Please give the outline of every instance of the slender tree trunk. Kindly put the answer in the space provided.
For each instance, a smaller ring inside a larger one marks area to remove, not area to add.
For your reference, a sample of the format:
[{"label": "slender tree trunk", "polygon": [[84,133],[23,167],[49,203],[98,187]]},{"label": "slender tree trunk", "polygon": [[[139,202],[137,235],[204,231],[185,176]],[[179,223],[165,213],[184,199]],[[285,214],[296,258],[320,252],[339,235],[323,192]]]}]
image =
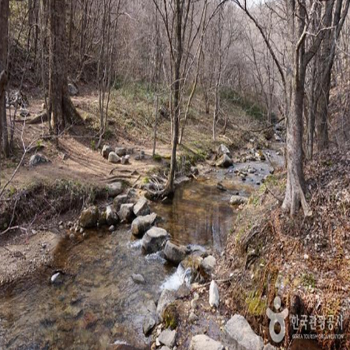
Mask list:
[{"label": "slender tree trunk", "polygon": [[67,69],[67,58],[66,25],[65,4],[65,0],[50,0],[49,14],[50,24],[50,58],[49,81],[49,100],[50,122],[50,127],[52,132],[57,135],[60,131],[64,129],[66,125],[71,123],[79,118],[79,116],[71,100],[68,92]]},{"label": "slender tree trunk", "polygon": [[8,45],[8,29],[9,7],[9,0],[0,0],[0,61],[0,139],[1,143],[0,148],[0,155],[2,150],[5,156],[9,156],[9,147],[7,125],[6,110],[5,95],[5,91],[7,83],[7,78],[6,69],[7,65]]},{"label": "slender tree trunk", "polygon": [[182,27],[183,5],[181,0],[176,0],[176,53],[174,71],[173,98],[173,125],[172,144],[172,148],[170,170],[166,187],[164,191],[164,195],[169,195],[173,194],[174,190],[174,185],[175,175],[177,164],[176,155],[177,157],[177,149],[179,138],[180,109],[180,93],[181,85],[180,81],[181,75],[181,67],[183,52],[182,31]]}]

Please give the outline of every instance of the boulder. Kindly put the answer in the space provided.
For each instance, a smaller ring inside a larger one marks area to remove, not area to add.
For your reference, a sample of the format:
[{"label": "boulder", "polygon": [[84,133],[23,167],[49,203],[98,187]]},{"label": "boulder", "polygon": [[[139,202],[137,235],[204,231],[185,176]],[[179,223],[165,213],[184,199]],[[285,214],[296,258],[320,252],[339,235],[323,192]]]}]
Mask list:
[{"label": "boulder", "polygon": [[145,280],[143,276],[140,274],[133,274],[132,276],[132,280],[137,284],[145,284]]},{"label": "boulder", "polygon": [[161,228],[155,227],[153,227],[147,231],[144,236],[142,240],[142,250],[147,254],[151,254],[156,252],[162,250],[163,247],[165,243],[170,237],[169,233],[165,230]]},{"label": "boulder", "polygon": [[113,151],[112,147],[111,147],[108,145],[104,145],[101,152],[102,156],[106,159],[108,159],[109,154]]},{"label": "boulder", "polygon": [[188,256],[181,262],[181,265],[186,272],[187,278],[187,279],[189,283],[198,282],[201,280],[200,268],[201,262],[202,264],[203,259],[200,255],[192,254]]},{"label": "boulder", "polygon": [[162,319],[163,313],[167,306],[173,303],[176,299],[176,292],[171,290],[165,289],[162,292],[158,301],[157,308],[157,312],[158,316]]},{"label": "boulder", "polygon": [[33,167],[38,165],[48,163],[49,161],[46,157],[39,153],[36,154],[31,156],[30,160],[29,161],[29,165]]},{"label": "boulder", "polygon": [[186,247],[182,246],[179,246],[169,241],[167,241],[167,242],[164,249],[164,255],[167,260],[177,265],[178,264],[183,260],[185,259],[187,250],[186,251]]},{"label": "boulder", "polygon": [[237,195],[233,195],[230,200],[230,204],[233,205],[237,205],[246,204],[248,202],[248,198],[241,196]]},{"label": "boulder", "polygon": [[127,204],[122,204],[118,213],[118,215],[121,221],[124,222],[130,223],[133,221],[134,217],[133,209],[134,205],[133,203],[125,203]]},{"label": "boulder", "polygon": [[92,206],[82,211],[79,221],[81,227],[84,228],[91,228],[96,227],[99,219],[99,212],[97,207],[96,206]]},{"label": "boulder", "polygon": [[110,163],[117,164],[121,162],[121,158],[114,152],[110,152],[108,156],[108,160]]},{"label": "boulder", "polygon": [[68,85],[68,91],[70,96],[77,96],[79,92],[78,88],[77,88],[74,84],[70,83]]},{"label": "boulder", "polygon": [[115,183],[108,184],[107,187],[108,195],[111,197],[115,197],[119,195],[123,192],[123,183],[121,182],[113,182]]},{"label": "boulder", "polygon": [[144,320],[143,323],[143,331],[146,336],[148,336],[154,328],[156,324],[157,321],[155,316],[151,315],[147,315]]},{"label": "boulder", "polygon": [[218,149],[217,152],[217,153],[219,156],[228,155],[231,159],[231,154],[229,149],[223,144],[221,144]]},{"label": "boulder", "polygon": [[131,228],[132,234],[137,237],[140,237],[144,235],[144,233],[150,229],[158,216],[154,213],[152,213],[152,214],[144,216],[140,216],[135,219],[132,223]]},{"label": "boulder", "polygon": [[175,330],[171,330],[167,329],[163,331],[162,331],[158,338],[160,343],[170,348],[172,348],[175,346],[176,336],[176,332]]},{"label": "boulder", "polygon": [[115,149],[115,153],[120,157],[126,156],[127,152],[126,148],[122,147],[118,147]]},{"label": "boulder", "polygon": [[216,164],[217,167],[225,168],[229,168],[230,167],[233,165],[233,160],[226,154],[224,154],[218,161]]},{"label": "boulder", "polygon": [[213,280],[210,285],[209,294],[209,303],[211,307],[214,307],[218,308],[219,306],[220,299],[219,296],[219,292],[218,287],[215,281]]},{"label": "boulder", "polygon": [[119,222],[119,218],[117,214],[112,206],[107,206],[106,209],[106,224],[110,226],[115,225]]},{"label": "boulder", "polygon": [[262,350],[264,346],[264,343],[261,337],[255,334],[251,328],[249,324],[243,316],[236,314],[229,320],[225,327],[225,331],[229,338],[235,343],[236,347],[242,350],[252,350],[250,349],[258,350]]},{"label": "boulder", "polygon": [[138,216],[142,216],[149,215],[151,211],[149,206],[148,201],[145,197],[141,197],[135,205],[133,209],[135,215]]},{"label": "boulder", "polygon": [[[214,340],[203,334],[204,335],[197,335],[193,337],[192,338],[190,345],[190,350],[224,350],[224,346],[219,342]],[[253,347],[252,349],[249,350],[253,350]]]},{"label": "boulder", "polygon": [[130,202],[130,198],[129,195],[118,195],[114,198],[113,205],[114,207],[117,212],[120,210],[122,204],[126,204],[126,203]]},{"label": "boulder", "polygon": [[209,278],[211,277],[214,271],[216,265],[216,261],[215,257],[211,256],[207,256],[209,257],[204,258],[200,265],[200,271],[201,273],[204,277]]}]

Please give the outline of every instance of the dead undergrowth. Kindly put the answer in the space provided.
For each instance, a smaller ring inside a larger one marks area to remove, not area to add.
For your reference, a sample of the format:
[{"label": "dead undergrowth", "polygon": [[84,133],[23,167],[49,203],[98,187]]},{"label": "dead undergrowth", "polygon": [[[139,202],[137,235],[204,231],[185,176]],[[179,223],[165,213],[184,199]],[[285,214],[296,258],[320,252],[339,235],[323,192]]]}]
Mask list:
[{"label": "dead undergrowth", "polygon": [[[350,175],[348,170],[350,163],[350,152],[341,153],[336,151],[330,151],[321,155],[307,165],[306,173],[309,192],[308,201],[313,213],[312,217],[306,218],[301,214],[293,219],[282,213],[276,197],[282,197],[285,184],[285,177],[283,173],[271,177],[256,195],[251,198],[249,203],[240,214],[235,224],[236,228],[230,237],[224,258],[220,261],[219,268],[221,277],[227,277],[233,273],[238,277],[224,286],[222,299],[230,310],[241,313],[248,318],[255,330],[268,339],[268,327],[269,321],[266,315],[266,308],[273,308],[274,297],[278,295],[282,297],[283,308],[287,307],[292,316],[287,323],[287,334],[284,345],[287,349],[295,334],[321,335],[318,340],[323,349],[350,349],[350,339],[345,335],[350,334],[350,273]],[[325,331],[319,323],[313,328],[309,324],[305,327],[296,327],[291,321],[296,314],[300,318],[307,314],[308,320],[325,318],[327,323],[333,318],[334,325],[331,330],[326,324]]]}]

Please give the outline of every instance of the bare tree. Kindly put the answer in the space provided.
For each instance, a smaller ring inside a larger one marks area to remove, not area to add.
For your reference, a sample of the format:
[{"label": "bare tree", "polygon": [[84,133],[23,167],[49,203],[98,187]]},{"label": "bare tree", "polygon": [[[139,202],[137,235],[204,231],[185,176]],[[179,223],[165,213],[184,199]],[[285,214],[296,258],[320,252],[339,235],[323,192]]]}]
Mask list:
[{"label": "bare tree", "polygon": [[7,66],[8,44],[8,29],[9,7],[9,0],[0,0],[0,32],[2,33],[0,39],[0,142],[0,155],[2,150],[7,157],[9,153],[8,134],[7,129],[6,106],[5,97],[5,90],[7,83]]},{"label": "bare tree", "polygon": [[70,98],[68,91],[67,68],[67,52],[66,29],[66,7],[65,0],[50,0],[49,3],[50,40],[50,48],[49,53],[50,57],[49,74],[49,102],[48,111],[51,131],[57,135],[60,131],[64,129],[66,125],[71,123],[75,120],[79,120],[79,116]]}]

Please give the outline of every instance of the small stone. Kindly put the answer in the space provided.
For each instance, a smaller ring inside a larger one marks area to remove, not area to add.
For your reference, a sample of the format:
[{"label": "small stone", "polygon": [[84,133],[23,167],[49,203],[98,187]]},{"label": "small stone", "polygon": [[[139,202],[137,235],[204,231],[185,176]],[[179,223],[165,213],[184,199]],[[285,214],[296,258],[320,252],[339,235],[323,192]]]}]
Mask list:
[{"label": "small stone", "polygon": [[147,337],[154,328],[156,324],[156,320],[154,316],[150,315],[149,315],[145,317],[143,324],[143,332]]},{"label": "small stone", "polygon": [[81,227],[84,228],[91,228],[96,227],[98,222],[99,216],[99,212],[97,207],[95,206],[94,206],[87,208],[88,209],[82,211],[79,221]]},{"label": "small stone", "polygon": [[115,154],[120,157],[126,156],[127,153],[126,148],[122,147],[117,147],[115,150]]},{"label": "small stone", "polygon": [[199,319],[197,315],[192,311],[189,316],[189,318],[188,318],[190,323],[194,323]]},{"label": "small stone", "polygon": [[119,218],[117,214],[114,210],[114,207],[112,206],[107,206],[106,211],[106,224],[110,226],[115,225],[119,222]]},{"label": "small stone", "polygon": [[128,155],[124,156],[121,158],[121,164],[125,165],[130,164],[130,156]]},{"label": "small stone", "polygon": [[114,232],[115,230],[115,226],[113,225],[112,224],[109,228],[110,233],[111,232]]},{"label": "small stone", "polygon": [[172,263],[177,265],[178,264],[183,260],[185,259],[186,255],[186,247],[183,246],[179,246],[169,241],[167,241],[164,250],[164,255],[166,259]]},{"label": "small stone", "polygon": [[41,154],[39,153],[36,154],[31,156],[30,160],[29,161],[29,165],[33,167],[36,166],[41,165],[39,164],[44,164],[49,162],[49,160]]},{"label": "small stone", "polygon": [[119,195],[123,192],[123,183],[121,182],[113,182],[115,183],[108,184],[107,187],[107,191],[109,196],[114,198],[115,197]]},{"label": "small stone", "polygon": [[133,208],[133,211],[136,216],[142,216],[149,215],[151,211],[150,209],[148,200],[144,197],[143,197],[139,199]]},{"label": "small stone", "polygon": [[70,96],[74,96],[78,95],[79,91],[78,89],[73,83],[69,83],[68,86],[68,91]]},{"label": "small stone", "polygon": [[117,164],[121,162],[121,158],[115,153],[114,152],[110,152],[108,158],[108,160],[110,163]]},{"label": "small stone", "polygon": [[142,237],[146,231],[147,231],[151,228],[157,217],[157,214],[154,213],[149,215],[144,216],[140,216],[133,220],[131,227],[132,234],[137,237]]},{"label": "small stone", "polygon": [[75,235],[73,233],[69,235],[70,240],[75,240]]},{"label": "small stone", "polygon": [[161,250],[165,244],[165,243],[170,237],[169,233],[165,230],[161,228],[157,227],[152,227],[151,229],[147,231],[142,240],[142,249],[145,254],[151,254]]},{"label": "small stone", "polygon": [[175,346],[176,336],[176,331],[174,330],[164,330],[159,336],[159,342],[164,345],[170,347],[168,348],[172,348]]},{"label": "small stone", "polygon": [[63,275],[59,272],[57,272],[53,274],[50,279],[50,282],[55,285],[59,285],[63,283]]},{"label": "small stone", "polygon": [[218,308],[219,306],[220,299],[219,296],[219,292],[218,287],[215,281],[213,280],[210,285],[209,296],[209,303],[211,307],[213,307]]},{"label": "small stone", "polygon": [[126,203],[128,204],[122,204],[118,213],[118,215],[121,221],[124,222],[131,223],[133,220],[135,216],[133,212],[133,210],[134,204],[130,203]]},{"label": "small stone", "polygon": [[[197,335],[193,337],[192,338],[190,345],[190,350],[224,350],[224,346],[219,342],[214,340],[203,334],[204,335]],[[254,350],[252,349],[254,348],[250,349],[248,350]]]},{"label": "small stone", "polygon": [[200,269],[202,274],[205,277],[210,278],[213,273],[216,265],[216,261],[215,257],[211,256],[207,256],[209,257],[204,258],[202,262],[201,261]]},{"label": "small stone", "polygon": [[102,156],[106,159],[108,159],[109,154],[113,151],[112,147],[111,147],[108,145],[104,145],[101,152]]},{"label": "small stone", "polygon": [[143,276],[140,274],[133,274],[132,277],[133,281],[137,284],[145,284],[145,280]]},{"label": "small stone", "polygon": [[230,204],[233,205],[237,205],[246,204],[248,202],[248,198],[241,196],[237,195],[233,195],[230,200]]}]

